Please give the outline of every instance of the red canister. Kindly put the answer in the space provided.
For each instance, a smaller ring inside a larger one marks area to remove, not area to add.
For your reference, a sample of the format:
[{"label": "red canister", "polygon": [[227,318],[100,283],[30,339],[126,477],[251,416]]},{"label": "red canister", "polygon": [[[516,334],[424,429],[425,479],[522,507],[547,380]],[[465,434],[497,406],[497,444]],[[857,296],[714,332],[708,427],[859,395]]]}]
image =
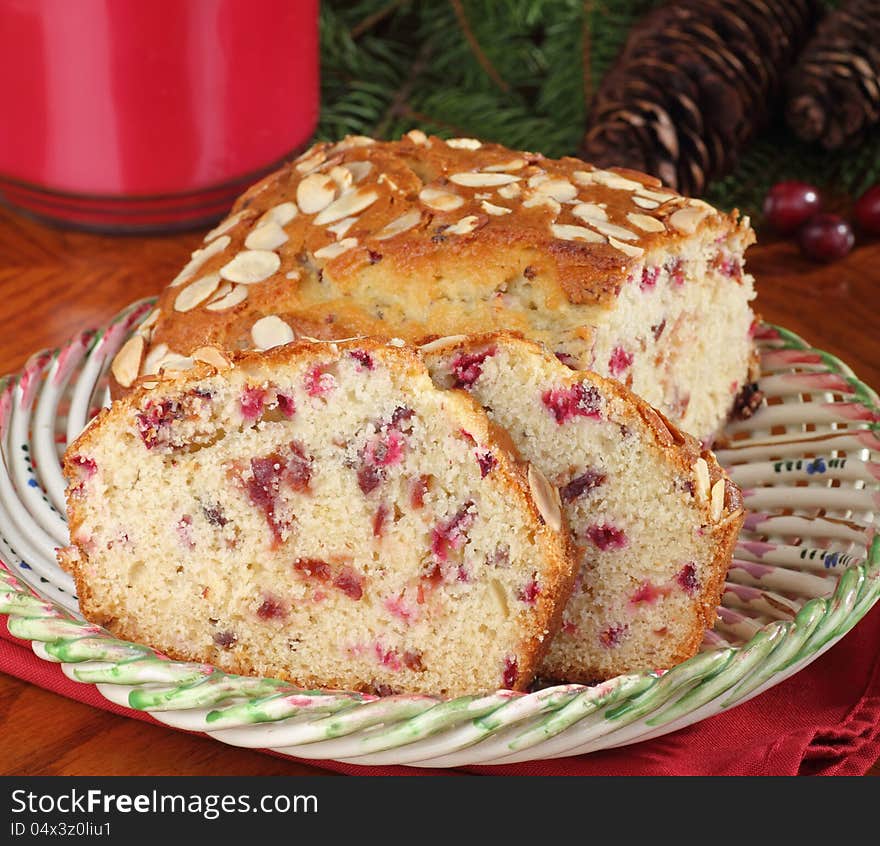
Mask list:
[{"label": "red canister", "polygon": [[319,107],[318,0],[0,0],[0,77],[3,81],[0,120],[0,195],[10,204],[56,222],[105,231],[158,231],[203,225],[223,214],[238,194],[305,144],[314,133]]}]

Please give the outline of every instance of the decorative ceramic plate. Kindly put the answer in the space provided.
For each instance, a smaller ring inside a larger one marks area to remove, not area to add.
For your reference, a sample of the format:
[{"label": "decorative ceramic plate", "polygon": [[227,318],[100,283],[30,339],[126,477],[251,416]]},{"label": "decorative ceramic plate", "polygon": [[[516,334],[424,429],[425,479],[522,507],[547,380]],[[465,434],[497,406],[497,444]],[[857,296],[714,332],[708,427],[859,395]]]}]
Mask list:
[{"label": "decorative ceramic plate", "polygon": [[371,765],[400,764],[436,767],[504,763],[583,754],[665,734],[733,707],[790,677],[845,635],[880,597],[880,536],[874,537],[880,503],[880,402],[844,363],[781,328],[764,325],[758,331],[764,403],[750,419],[729,424],[717,456],[742,489],[748,512],[714,626],[698,655],[666,672],[648,671],[617,677],[596,686],[562,685],[523,694],[504,691],[446,700],[437,697],[398,695],[379,698],[351,692],[302,690],[277,680],[229,675],[206,665],[167,660],[149,647],[120,641],[80,617],[73,582],[55,563],[54,548],[67,543],[60,454],[107,398],[105,373],[111,358],[152,305],[144,300],[121,313],[104,330],[83,332],[59,350],[34,354],[20,373],[0,379],[0,555],[9,570],[0,569],[0,613],[8,614],[11,634],[29,641],[39,658],[60,663],[67,677],[93,686],[114,703],[145,711],[169,726],[199,731],[236,746],[273,749],[294,756]]}]

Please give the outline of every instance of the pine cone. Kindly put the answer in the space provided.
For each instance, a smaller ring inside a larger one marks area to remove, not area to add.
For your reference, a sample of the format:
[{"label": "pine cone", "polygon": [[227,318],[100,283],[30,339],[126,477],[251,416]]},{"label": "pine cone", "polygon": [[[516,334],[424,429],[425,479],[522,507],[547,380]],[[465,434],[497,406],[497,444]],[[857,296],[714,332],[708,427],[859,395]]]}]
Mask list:
[{"label": "pine cone", "polygon": [[581,156],[598,165],[628,167],[649,172],[686,194],[700,194],[710,180],[731,170],[740,151],[767,119],[774,99],[782,87],[782,70],[791,64],[816,19],[817,0],[676,0],[650,12],[634,26],[624,47],[593,98]]},{"label": "pine cone", "polygon": [[880,122],[880,0],[849,0],[838,9],[829,13],[821,23],[788,77],[786,117],[790,127],[801,140],[818,143],[828,151],[860,142],[870,128]]}]

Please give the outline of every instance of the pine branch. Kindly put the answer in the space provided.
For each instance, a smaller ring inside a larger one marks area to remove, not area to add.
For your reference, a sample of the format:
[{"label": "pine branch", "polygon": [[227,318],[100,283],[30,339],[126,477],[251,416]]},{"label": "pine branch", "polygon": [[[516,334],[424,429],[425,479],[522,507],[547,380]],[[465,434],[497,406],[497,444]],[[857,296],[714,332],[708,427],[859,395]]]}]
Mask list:
[{"label": "pine branch", "polygon": [[584,0],[583,5],[582,40],[582,60],[583,94],[586,112],[592,99],[594,87],[592,79],[591,62],[592,31],[591,24],[593,5],[592,0]]},{"label": "pine branch", "polygon": [[431,131],[435,134],[447,137],[461,137],[467,135],[471,131],[460,126],[437,120],[429,115],[415,111],[407,105],[402,112],[403,116],[410,120],[414,126],[419,126],[425,131]]},{"label": "pine branch", "polygon": [[[634,21],[664,0],[451,0],[447,2],[414,2],[403,0],[326,0],[321,3],[321,113],[317,137],[332,139],[351,133],[393,138],[416,126],[442,136],[473,136],[555,156],[577,154],[591,92],[614,61]],[[769,183],[790,177],[817,183],[827,192],[856,194],[880,179],[880,133],[876,132],[859,147],[829,155],[798,142],[778,120],[747,148],[733,173],[709,186],[707,198],[724,208],[738,206],[747,213],[758,214]]]},{"label": "pine branch", "polygon": [[412,92],[418,83],[428,63],[431,52],[431,44],[427,42],[422,45],[416,58],[412,65],[404,83],[395,94],[380,122],[375,127],[371,134],[380,138],[386,137],[393,120],[405,114],[408,108],[407,102]]},{"label": "pine branch", "polygon": [[461,0],[450,0],[460,27],[474,54],[486,73],[499,88],[506,93],[510,92],[510,87],[500,76],[483,51],[471,28],[463,7]]},{"label": "pine branch", "polygon": [[399,8],[401,6],[410,2],[410,0],[392,0],[379,9],[369,14],[355,26],[351,30],[351,38],[356,41],[357,39]]}]

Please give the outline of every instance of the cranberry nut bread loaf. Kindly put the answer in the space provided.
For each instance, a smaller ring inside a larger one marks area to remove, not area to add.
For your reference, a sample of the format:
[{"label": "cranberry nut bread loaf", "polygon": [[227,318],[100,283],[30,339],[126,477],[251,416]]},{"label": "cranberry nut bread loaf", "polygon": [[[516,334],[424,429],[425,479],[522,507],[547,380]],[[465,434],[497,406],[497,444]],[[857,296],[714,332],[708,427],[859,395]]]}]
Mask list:
[{"label": "cranberry nut bread loaf", "polygon": [[537,466],[558,489],[580,559],[579,577],[565,612],[561,632],[555,636],[539,674],[545,678],[589,683],[629,672],[668,668],[697,653],[706,628],[713,624],[736,538],[744,516],[739,490],[724,474],[713,455],[616,382],[588,373],[574,373],[533,342],[504,334],[440,339],[421,348],[436,384],[469,391],[486,409],[492,419],[506,429],[523,457]]},{"label": "cranberry nut bread loaf", "polygon": [[140,375],[191,365],[194,351],[208,344],[231,350],[272,346],[303,334],[322,339],[374,334],[420,341],[441,335],[509,329],[544,342],[565,364],[619,379],[686,431],[705,439],[721,427],[739,392],[750,380],[753,283],[743,266],[743,252],[755,238],[747,220],[717,211],[703,201],[683,197],[646,175],[630,171],[600,170],[574,158],[553,159],[467,138],[442,140],[415,130],[393,143],[352,136],[338,143],[321,143],[247,191],[160,297],[155,311],[114,362],[116,397]]},{"label": "cranberry nut bread loaf", "polygon": [[207,662],[227,671],[289,679],[300,686],[453,695],[507,688],[522,690],[530,683],[558,626],[577,568],[556,493],[536,469],[520,465],[504,435],[469,396],[436,388],[416,351],[373,339],[338,343],[299,342],[263,354],[239,353],[231,367],[216,350],[214,363],[145,383],[106,410],[68,449],[65,460],[72,545],[60,552],[60,560],[75,576],[83,614],[120,637],[148,644],[175,658]]}]

